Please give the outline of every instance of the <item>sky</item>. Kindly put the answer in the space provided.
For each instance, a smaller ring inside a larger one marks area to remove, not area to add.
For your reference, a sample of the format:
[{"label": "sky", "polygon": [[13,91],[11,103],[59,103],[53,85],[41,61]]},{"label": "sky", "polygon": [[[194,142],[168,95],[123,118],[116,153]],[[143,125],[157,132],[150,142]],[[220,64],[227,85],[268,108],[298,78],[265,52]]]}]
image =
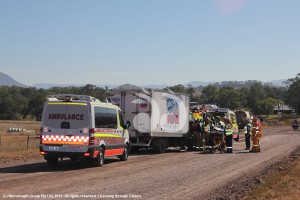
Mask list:
[{"label": "sky", "polygon": [[268,81],[280,79],[294,78],[300,71],[300,0],[87,0],[0,0],[0,71],[10,76],[23,84],[30,85],[37,83],[76,84],[124,84],[128,83],[137,85],[162,84],[171,85],[188,83],[192,81],[242,81],[251,80]]}]

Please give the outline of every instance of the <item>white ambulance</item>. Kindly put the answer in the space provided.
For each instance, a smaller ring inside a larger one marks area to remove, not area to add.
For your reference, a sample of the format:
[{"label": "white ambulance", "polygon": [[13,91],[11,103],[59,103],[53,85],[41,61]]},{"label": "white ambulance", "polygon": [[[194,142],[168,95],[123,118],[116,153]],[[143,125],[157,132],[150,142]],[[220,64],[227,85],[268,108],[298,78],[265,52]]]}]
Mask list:
[{"label": "white ambulance", "polygon": [[81,160],[83,158],[88,158],[95,166],[102,166],[104,163],[104,157],[117,156],[124,161],[128,159],[128,154],[129,138],[128,129],[130,126],[130,122],[124,123],[123,115],[120,108],[110,103],[104,103],[93,97],[84,95],[62,94],[57,95],[49,95],[45,104],[42,116],[40,142],[40,152],[44,157],[46,159],[49,166],[56,166],[59,158],[68,157],[75,161]]}]

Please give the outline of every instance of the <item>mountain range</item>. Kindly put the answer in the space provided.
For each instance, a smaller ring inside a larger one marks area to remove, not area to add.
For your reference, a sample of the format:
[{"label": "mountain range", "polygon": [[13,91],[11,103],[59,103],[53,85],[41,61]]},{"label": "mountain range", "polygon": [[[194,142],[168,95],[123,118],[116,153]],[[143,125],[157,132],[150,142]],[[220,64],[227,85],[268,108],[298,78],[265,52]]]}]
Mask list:
[{"label": "mountain range", "polygon": [[[25,85],[15,80],[6,74],[0,72],[0,86],[11,86],[28,87],[32,87],[39,88],[48,89],[52,87],[66,87],[73,86],[78,87],[86,85],[84,84],[64,84],[44,83],[39,83],[32,85]],[[218,83],[215,81],[206,82],[200,81],[191,81],[191,82],[184,84],[183,85],[187,87],[189,86],[194,87],[204,87],[210,85],[208,84],[213,84]],[[283,82],[287,79],[282,79],[280,80],[276,80],[265,82],[263,83],[268,84],[278,87],[286,86]],[[160,89],[168,87],[168,85],[139,85],[142,87],[147,88]],[[109,89],[114,88],[119,86],[117,85],[100,85],[96,84],[96,86],[101,87],[108,87]],[[245,81],[231,81],[234,83],[239,83],[241,84]],[[222,83],[223,82],[218,82],[220,83]]]}]

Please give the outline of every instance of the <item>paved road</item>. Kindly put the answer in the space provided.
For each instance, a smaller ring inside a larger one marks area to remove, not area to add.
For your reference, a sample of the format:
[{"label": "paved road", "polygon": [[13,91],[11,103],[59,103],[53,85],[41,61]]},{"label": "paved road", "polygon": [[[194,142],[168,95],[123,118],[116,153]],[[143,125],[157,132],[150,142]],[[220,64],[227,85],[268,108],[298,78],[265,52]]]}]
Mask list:
[{"label": "paved road", "polygon": [[[9,199],[7,195],[29,195],[24,197],[46,197],[43,199],[71,199],[72,196],[75,199],[109,199],[113,197],[117,199],[156,199],[200,199],[210,194],[216,189],[238,180],[242,177],[262,170],[267,166],[275,163],[287,156],[295,149],[299,146],[300,131],[296,132],[292,131],[290,127],[281,127],[277,128],[263,129],[264,136],[261,142],[261,146],[262,152],[257,154],[244,151],[245,145],[243,139],[239,142],[234,142],[234,154],[221,154],[217,152],[213,154],[206,152],[183,152],[171,151],[165,154],[150,154],[148,153],[130,156],[128,161],[122,162],[117,159],[106,160],[105,164],[102,168],[91,167],[75,164],[68,160],[64,161],[55,169],[49,169],[44,160],[40,159],[31,161],[26,163],[10,164],[4,164],[0,165],[0,198]],[[95,195],[93,196],[78,196],[80,195]]]}]

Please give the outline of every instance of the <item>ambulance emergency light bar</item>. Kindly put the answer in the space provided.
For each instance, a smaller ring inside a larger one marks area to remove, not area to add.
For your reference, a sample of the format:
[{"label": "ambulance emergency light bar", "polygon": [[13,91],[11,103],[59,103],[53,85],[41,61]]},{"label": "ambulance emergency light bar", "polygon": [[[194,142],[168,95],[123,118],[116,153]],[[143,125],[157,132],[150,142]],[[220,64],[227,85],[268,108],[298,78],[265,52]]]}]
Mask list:
[{"label": "ambulance emergency light bar", "polygon": [[98,99],[97,99],[94,97],[86,95],[67,94],[57,94],[53,95],[47,95],[47,100],[50,101],[56,101],[60,100],[69,101],[77,100],[80,101],[97,102],[102,102]]}]

